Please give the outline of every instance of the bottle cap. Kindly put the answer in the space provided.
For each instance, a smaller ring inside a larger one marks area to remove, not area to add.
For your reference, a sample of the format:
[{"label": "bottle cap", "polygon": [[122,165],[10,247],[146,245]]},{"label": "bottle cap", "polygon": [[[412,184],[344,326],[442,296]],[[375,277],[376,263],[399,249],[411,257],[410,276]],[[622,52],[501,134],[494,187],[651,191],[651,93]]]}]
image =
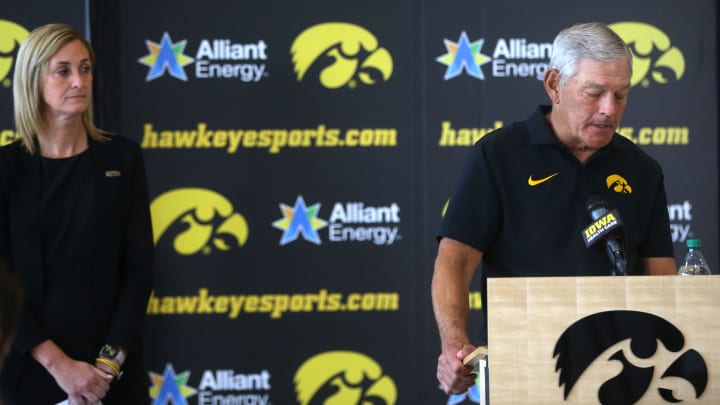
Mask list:
[{"label": "bottle cap", "polygon": [[702,247],[701,240],[699,239],[687,239],[686,244],[687,247],[690,248],[700,248]]}]

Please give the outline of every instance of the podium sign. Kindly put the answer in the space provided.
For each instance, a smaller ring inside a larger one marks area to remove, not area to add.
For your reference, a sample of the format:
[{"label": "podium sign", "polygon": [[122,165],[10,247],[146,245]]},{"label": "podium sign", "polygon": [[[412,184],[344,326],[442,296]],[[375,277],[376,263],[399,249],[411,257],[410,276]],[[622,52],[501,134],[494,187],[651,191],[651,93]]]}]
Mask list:
[{"label": "podium sign", "polygon": [[638,404],[691,403],[720,404],[720,275],[683,277],[672,276],[488,278],[489,389],[491,405],[514,404]]}]

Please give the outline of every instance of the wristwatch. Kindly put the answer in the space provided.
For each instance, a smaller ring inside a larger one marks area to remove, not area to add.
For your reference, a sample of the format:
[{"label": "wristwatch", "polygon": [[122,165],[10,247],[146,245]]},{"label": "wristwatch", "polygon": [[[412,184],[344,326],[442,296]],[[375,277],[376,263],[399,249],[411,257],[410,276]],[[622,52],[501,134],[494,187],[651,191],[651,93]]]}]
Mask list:
[{"label": "wristwatch", "polygon": [[119,367],[121,367],[125,360],[125,354],[117,346],[106,344],[100,349],[99,356],[110,360],[118,364]]}]

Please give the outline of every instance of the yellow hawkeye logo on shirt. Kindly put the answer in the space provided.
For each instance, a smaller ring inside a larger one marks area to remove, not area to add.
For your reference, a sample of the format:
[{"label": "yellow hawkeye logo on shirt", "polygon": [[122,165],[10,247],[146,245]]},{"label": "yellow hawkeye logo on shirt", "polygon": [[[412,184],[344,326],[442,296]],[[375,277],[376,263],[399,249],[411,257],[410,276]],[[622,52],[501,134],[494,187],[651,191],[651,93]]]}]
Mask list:
[{"label": "yellow hawkeye logo on shirt", "polygon": [[617,174],[610,174],[606,179],[606,184],[608,188],[618,193],[625,194],[632,194],[632,188],[629,184],[627,180],[621,176]]},{"label": "yellow hawkeye logo on shirt", "polygon": [[529,176],[528,181],[528,185],[531,186],[536,186],[549,180],[554,177],[558,175],[560,173],[555,173],[540,179],[535,180],[532,175]]}]

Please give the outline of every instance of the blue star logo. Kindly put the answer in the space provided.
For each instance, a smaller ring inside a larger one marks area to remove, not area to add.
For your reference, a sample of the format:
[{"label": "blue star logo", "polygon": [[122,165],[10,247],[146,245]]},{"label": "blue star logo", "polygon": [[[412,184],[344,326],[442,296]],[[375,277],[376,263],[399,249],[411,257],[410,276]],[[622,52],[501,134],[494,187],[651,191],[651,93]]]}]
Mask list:
[{"label": "blue star logo", "polygon": [[172,365],[167,363],[162,376],[152,372],[148,372],[153,385],[149,390],[150,397],[154,400],[152,405],[164,405],[168,403],[176,405],[187,405],[186,398],[196,394],[197,390],[186,385],[191,372],[186,371],[176,375]]},{"label": "blue star logo", "polygon": [[272,223],[273,227],[284,231],[280,241],[280,245],[285,245],[296,240],[301,233],[305,240],[318,245],[322,244],[317,230],[327,226],[327,222],[317,217],[321,203],[317,203],[307,207],[305,202],[302,196],[298,196],[293,207],[280,203],[280,209],[284,217]]},{"label": "blue star logo", "polygon": [[183,40],[173,44],[168,33],[164,32],[160,45],[146,39],[146,45],[151,54],[139,59],[138,62],[151,68],[146,77],[146,81],[150,81],[160,77],[167,71],[171,76],[184,81],[188,79],[183,67],[195,61],[190,57],[183,54],[187,41]]},{"label": "blue star logo", "polygon": [[471,76],[484,81],[484,75],[480,67],[491,60],[490,56],[485,55],[480,52],[484,43],[484,38],[471,43],[465,31],[463,31],[457,43],[446,39],[444,41],[448,53],[437,58],[436,61],[448,66],[443,80],[449,80],[461,74],[463,70]]}]

